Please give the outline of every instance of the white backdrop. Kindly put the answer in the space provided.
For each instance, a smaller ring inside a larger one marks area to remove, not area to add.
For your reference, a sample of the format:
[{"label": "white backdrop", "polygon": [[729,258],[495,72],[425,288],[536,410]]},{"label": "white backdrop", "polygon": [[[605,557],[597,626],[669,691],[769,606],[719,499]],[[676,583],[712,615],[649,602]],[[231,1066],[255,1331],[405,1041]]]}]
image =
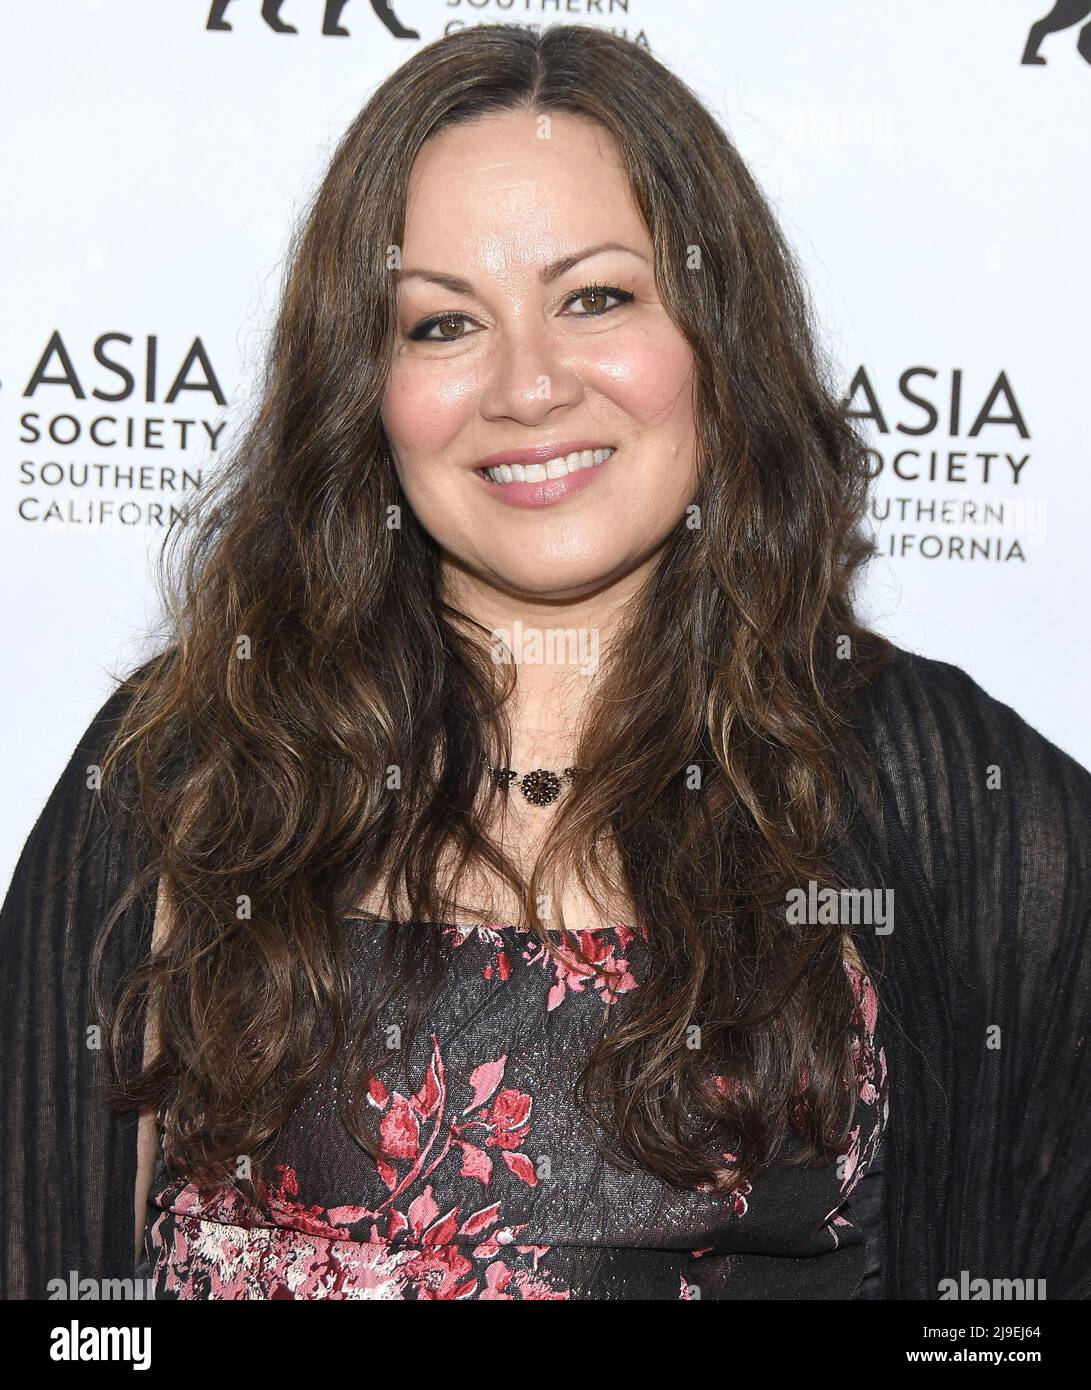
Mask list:
[{"label": "white backdrop", "polygon": [[203,0],[0,0],[5,213],[0,230],[5,325],[0,353],[0,489],[7,678],[0,691],[6,778],[0,845],[5,886],[25,837],[114,674],[134,666],[155,609],[147,569],[169,518],[242,421],[276,294],[287,235],[343,130],[378,81],[447,27],[484,22],[592,22],[646,44],[696,90],[722,120],[773,202],[806,267],[828,347],[875,446],[875,517],[885,555],[868,580],[868,613],[900,645],[958,664],[1084,764],[1091,764],[1087,710],[1089,549],[1087,468],[1091,67],[1076,48],[1080,24],[1044,37],[1040,64],[1022,63],[1029,26],[1050,10],[1052,0],[929,0],[909,6],[862,0],[618,0],[395,0],[389,25],[382,0],[281,0]]}]

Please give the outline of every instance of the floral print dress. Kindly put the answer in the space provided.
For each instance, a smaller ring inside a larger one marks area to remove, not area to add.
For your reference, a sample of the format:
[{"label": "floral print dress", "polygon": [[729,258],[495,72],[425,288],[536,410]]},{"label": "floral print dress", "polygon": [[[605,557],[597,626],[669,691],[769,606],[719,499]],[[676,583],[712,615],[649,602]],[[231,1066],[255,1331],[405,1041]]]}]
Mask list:
[{"label": "floral print dress", "polygon": [[[853,1132],[840,1161],[823,1167],[774,1167],[732,1192],[679,1191],[642,1169],[627,1174],[601,1157],[572,1098],[573,1085],[610,1002],[640,986],[643,939],[624,925],[579,933],[580,946],[605,974],[597,976],[581,962],[518,927],[440,927],[451,946],[450,969],[430,1022],[409,1051],[415,1089],[406,1088],[401,1063],[380,1070],[368,1089],[388,1158],[379,1164],[351,1140],[337,1116],[335,1075],[316,1085],[279,1134],[269,1170],[277,1174],[268,1208],[259,1218],[233,1188],[202,1189],[168,1172],[161,1150],[149,1198],[144,1257],[159,1299],[492,1299],[496,1300],[850,1298],[866,1267],[865,1241],[847,1200],[876,1154],[887,1116],[886,1060],[878,1039],[876,994],[869,976],[845,963],[857,1000],[853,1041],[859,1096]],[[352,921],[351,948],[362,971],[384,923]]]}]

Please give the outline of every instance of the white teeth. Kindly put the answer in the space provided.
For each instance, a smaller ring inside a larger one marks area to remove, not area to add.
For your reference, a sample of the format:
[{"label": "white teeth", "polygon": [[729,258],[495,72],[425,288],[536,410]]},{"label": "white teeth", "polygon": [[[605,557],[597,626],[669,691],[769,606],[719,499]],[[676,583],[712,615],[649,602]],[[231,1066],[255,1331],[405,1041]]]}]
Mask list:
[{"label": "white teeth", "polygon": [[578,451],[565,456],[559,456],[544,463],[500,465],[484,470],[490,481],[499,484],[514,482],[537,482],[560,477],[580,469],[595,467],[610,457],[616,450],[612,447]]}]

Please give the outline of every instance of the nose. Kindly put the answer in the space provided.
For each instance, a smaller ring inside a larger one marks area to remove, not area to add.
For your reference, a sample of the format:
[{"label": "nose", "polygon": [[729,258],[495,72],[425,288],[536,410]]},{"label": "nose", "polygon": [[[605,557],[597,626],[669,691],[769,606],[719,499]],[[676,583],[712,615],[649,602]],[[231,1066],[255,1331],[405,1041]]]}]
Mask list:
[{"label": "nose", "polygon": [[491,419],[514,419],[531,426],[540,423],[556,408],[573,404],[581,397],[582,383],[577,372],[557,350],[555,340],[551,338],[548,325],[538,322],[498,334],[485,366],[479,408],[483,417]]}]

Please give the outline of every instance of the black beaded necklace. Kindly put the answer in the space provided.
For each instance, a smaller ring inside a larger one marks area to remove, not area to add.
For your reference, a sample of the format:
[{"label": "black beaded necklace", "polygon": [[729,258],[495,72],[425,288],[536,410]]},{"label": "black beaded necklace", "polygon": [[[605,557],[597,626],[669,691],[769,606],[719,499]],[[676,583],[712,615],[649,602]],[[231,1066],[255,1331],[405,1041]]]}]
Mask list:
[{"label": "black beaded necklace", "polygon": [[549,805],[558,798],[564,786],[573,782],[582,769],[569,766],[558,772],[542,769],[531,770],[522,776],[513,768],[498,768],[485,764],[499,786],[506,791],[517,781],[524,797],[529,803],[539,806]]}]

